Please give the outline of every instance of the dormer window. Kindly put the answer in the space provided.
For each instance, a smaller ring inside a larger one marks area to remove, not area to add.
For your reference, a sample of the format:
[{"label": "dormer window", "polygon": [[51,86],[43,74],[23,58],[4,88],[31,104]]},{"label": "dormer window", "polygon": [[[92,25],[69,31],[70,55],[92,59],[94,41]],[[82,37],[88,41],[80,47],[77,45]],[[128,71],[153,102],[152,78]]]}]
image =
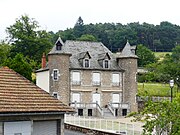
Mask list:
[{"label": "dormer window", "polygon": [[104,66],[103,64],[104,68],[109,68],[109,60],[104,60],[104,64],[103,62]]},{"label": "dormer window", "polygon": [[56,44],[56,50],[61,50],[62,49],[62,45],[59,40]]},{"label": "dormer window", "polygon": [[89,66],[90,68],[90,60],[88,59],[84,59],[84,67],[88,68]]}]

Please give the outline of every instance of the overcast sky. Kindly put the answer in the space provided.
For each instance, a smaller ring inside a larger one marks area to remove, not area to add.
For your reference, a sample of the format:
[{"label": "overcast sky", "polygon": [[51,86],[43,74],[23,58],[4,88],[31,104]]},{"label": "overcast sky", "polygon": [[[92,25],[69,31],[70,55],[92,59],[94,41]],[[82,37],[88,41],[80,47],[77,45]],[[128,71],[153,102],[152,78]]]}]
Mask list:
[{"label": "overcast sky", "polygon": [[23,15],[27,14],[30,18],[35,18],[35,20],[39,22],[40,28],[48,31],[52,31],[56,32],[59,30],[64,30],[68,28],[72,28],[76,22],[79,16],[81,16],[85,24],[93,23],[103,23],[107,22],[112,23],[110,22],[126,24],[132,22],[137,22],[141,23],[146,22],[152,24],[158,24],[163,21],[168,21],[174,24],[180,25],[180,0],[0,0],[0,39],[2,39],[6,36],[5,33],[5,29],[11,25],[15,23],[15,19]]}]

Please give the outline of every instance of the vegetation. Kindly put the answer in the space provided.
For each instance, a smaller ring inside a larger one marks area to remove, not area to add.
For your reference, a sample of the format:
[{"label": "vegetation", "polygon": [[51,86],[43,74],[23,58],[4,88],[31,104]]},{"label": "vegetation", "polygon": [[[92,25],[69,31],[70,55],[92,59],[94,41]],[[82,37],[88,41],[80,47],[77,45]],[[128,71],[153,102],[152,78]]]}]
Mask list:
[{"label": "vegetation", "polygon": [[42,53],[45,52],[47,53],[52,46],[52,44],[50,41],[50,36],[46,31],[42,30],[38,30],[39,26],[38,27],[38,22],[33,19],[29,18],[26,14],[25,16],[21,16],[19,19],[18,18],[14,24],[7,28],[7,30],[6,30],[9,36],[10,40],[9,42],[11,43],[12,48],[10,52],[11,53],[11,57],[14,57],[17,53],[21,53],[25,56],[35,61],[39,62],[41,59]]},{"label": "vegetation", "polygon": [[[170,89],[169,84],[165,83],[138,83],[138,95],[141,96],[147,96],[145,95],[151,96],[155,96],[166,97],[170,97]],[[174,94],[174,97],[177,92],[177,85],[175,85],[173,89],[173,96]]]},{"label": "vegetation", "polygon": [[31,77],[32,73],[32,69],[30,64],[29,63],[27,58],[23,56],[23,54],[18,53],[14,58],[10,58],[6,59],[6,60],[3,64],[3,66],[7,66],[20,74],[30,80],[32,79]]},{"label": "vegetation", "polygon": [[180,133],[180,126],[179,128],[180,122],[180,94],[178,94],[173,100],[172,102],[171,102],[167,100],[160,102],[154,102],[150,99],[145,103],[145,107],[143,110],[143,111],[137,113],[133,113],[129,116],[133,116],[132,115],[135,117],[135,121],[144,121],[145,123],[143,133],[145,135],[151,135],[153,131],[155,135],[162,135],[163,133],[167,133],[167,135],[179,135]]}]

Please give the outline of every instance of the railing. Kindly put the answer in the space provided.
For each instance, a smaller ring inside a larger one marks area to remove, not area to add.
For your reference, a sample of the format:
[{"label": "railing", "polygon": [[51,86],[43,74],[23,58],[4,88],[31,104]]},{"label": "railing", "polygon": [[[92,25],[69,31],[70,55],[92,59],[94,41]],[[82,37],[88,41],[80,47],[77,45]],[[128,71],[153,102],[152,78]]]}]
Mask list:
[{"label": "railing", "polygon": [[98,102],[87,103],[77,102],[71,102],[70,105],[72,107],[77,108],[75,109],[80,108],[96,108],[99,112],[101,115],[102,117],[103,115],[103,110],[98,103]]},{"label": "railing", "polygon": [[128,103],[124,103],[120,102],[122,103],[117,102],[113,102],[108,104],[112,104],[110,105],[114,108],[125,109],[130,109],[130,104]]},{"label": "railing", "polygon": [[96,86],[102,85],[101,84],[101,82],[99,81],[93,81],[93,85]]},{"label": "railing", "polygon": [[170,102],[171,98],[172,97],[158,97],[160,96],[154,97],[156,96],[148,97],[149,96],[143,97],[137,96],[136,99],[138,101],[146,101],[150,99],[155,102],[166,100],[169,100]]},{"label": "railing", "polygon": [[71,84],[74,85],[80,85],[81,83],[81,81],[72,81]]},{"label": "railing", "polygon": [[114,117],[115,115],[115,110],[110,102],[107,106],[110,111],[113,115]]},{"label": "railing", "polygon": [[68,124],[74,125],[82,127],[87,127],[85,128],[93,129],[101,131],[105,131],[111,133],[118,133],[128,135],[141,135],[143,130],[142,128],[143,124],[144,123],[138,123],[134,124],[121,122],[121,119],[117,120],[119,119],[112,120],[114,119],[102,119],[90,117],[81,117],[66,115],[65,118],[65,123]]}]

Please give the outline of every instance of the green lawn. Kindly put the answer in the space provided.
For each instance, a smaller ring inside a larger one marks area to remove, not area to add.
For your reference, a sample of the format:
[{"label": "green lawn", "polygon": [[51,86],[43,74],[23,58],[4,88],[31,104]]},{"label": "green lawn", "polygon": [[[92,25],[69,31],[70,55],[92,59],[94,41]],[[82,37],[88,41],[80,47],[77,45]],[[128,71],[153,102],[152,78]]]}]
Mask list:
[{"label": "green lawn", "polygon": [[172,52],[154,52],[156,59],[157,57],[160,61],[163,60],[166,54],[170,54],[171,56]]},{"label": "green lawn", "polygon": [[[156,96],[170,96],[171,91],[169,85],[169,84],[153,83],[138,83],[138,95],[145,96],[143,95]],[[177,88],[176,85],[173,89],[173,93],[175,96],[176,91],[177,93]]]}]

